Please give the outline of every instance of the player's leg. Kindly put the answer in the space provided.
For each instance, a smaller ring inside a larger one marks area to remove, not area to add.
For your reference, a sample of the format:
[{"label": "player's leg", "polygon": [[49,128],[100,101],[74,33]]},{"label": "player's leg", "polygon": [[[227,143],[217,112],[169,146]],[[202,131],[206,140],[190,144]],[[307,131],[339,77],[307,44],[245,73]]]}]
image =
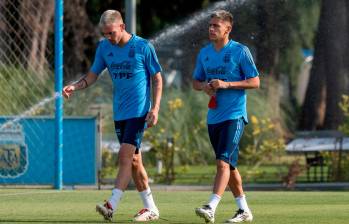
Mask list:
[{"label": "player's leg", "polygon": [[119,167],[117,175],[115,182],[115,188],[124,191],[127,187],[131,179],[132,175],[132,166],[133,156],[136,149],[136,147],[135,146],[128,143],[122,143],[118,156],[118,163]]},{"label": "player's leg", "polygon": [[120,149],[118,155],[118,160],[119,168],[118,173],[116,177],[115,183],[115,187],[112,191],[112,195],[109,199],[105,204],[96,206],[96,211],[100,213],[106,220],[112,220],[113,212],[116,211],[118,205],[122,196],[123,192],[127,187],[132,176],[132,166],[133,156],[136,150],[137,144],[128,140],[133,138],[134,134],[132,129],[130,129],[130,123],[132,123],[131,119],[127,120],[121,121],[114,121],[116,133],[120,143]]},{"label": "player's leg", "polygon": [[230,223],[235,223],[247,221],[252,221],[253,217],[251,212],[247,204],[242,185],[242,179],[240,174],[237,168],[236,169],[237,164],[238,156],[239,151],[238,144],[242,135],[243,129],[244,124],[242,119],[239,119],[237,125],[241,127],[242,128],[238,128],[240,135],[241,136],[236,139],[236,147],[238,147],[234,151],[232,155],[232,162],[230,168],[230,178],[228,184],[229,187],[234,196],[237,205],[239,209],[235,213],[232,218],[229,219],[225,222]]},{"label": "player's leg", "polygon": [[145,124],[145,116],[141,117],[128,119],[125,124],[122,137],[122,141],[121,148],[119,154],[119,166],[120,166],[118,175],[116,181],[116,188],[126,189],[127,186],[133,174],[132,170],[134,154],[139,151],[140,146],[144,130]]},{"label": "player's leg", "polygon": [[148,182],[148,176],[146,171],[143,165],[142,160],[142,155],[140,151],[138,152],[137,152],[133,155],[132,170],[132,176],[136,186],[136,189],[140,192],[144,191],[145,190],[149,187]]},{"label": "player's leg", "polygon": [[[114,210],[111,203],[109,202],[110,200],[106,200],[104,204],[97,204],[96,207],[96,211],[103,216],[105,220],[107,220],[111,221],[112,219]],[[114,121],[114,125],[116,134],[120,145],[122,144],[122,140],[123,138],[126,121]],[[114,199],[121,198],[123,191],[119,189],[113,189],[112,191],[112,195],[111,199],[114,195]],[[112,201],[115,201],[116,200],[112,200]]]},{"label": "player's leg", "polygon": [[229,181],[230,175],[230,165],[226,162],[222,160],[216,160],[216,173],[213,190],[213,194],[215,194],[221,197],[223,194]]},{"label": "player's leg", "polygon": [[133,158],[132,169],[132,175],[137,189],[143,202],[143,209],[142,209],[135,215],[134,220],[135,221],[150,221],[159,219],[159,212],[157,207],[153,199],[152,193],[149,186],[148,181],[148,176],[146,171],[143,165],[141,151],[138,151],[140,152],[134,154]]},{"label": "player's leg", "polygon": [[204,206],[196,209],[196,214],[201,217],[205,219],[206,222],[214,223],[215,218],[214,217],[216,209],[219,203],[228,183],[230,174],[229,165],[229,164],[222,160],[218,159],[216,161],[216,170],[217,168],[214,184],[213,191],[206,205],[202,205]]},{"label": "player's leg", "polygon": [[232,167],[230,172],[230,176],[229,183],[228,182],[229,187],[235,198],[240,197],[243,195],[244,195],[242,184],[242,179],[239,172],[237,168]]},{"label": "player's leg", "polygon": [[122,143],[118,156],[118,160],[119,168],[115,182],[115,187],[112,191],[112,195],[105,204],[96,206],[96,211],[100,213],[105,219],[111,221],[113,214],[116,210],[124,191],[127,187],[130,180],[132,176],[132,163],[133,155],[136,149],[136,146],[126,143]]},{"label": "player's leg", "polygon": [[[227,173],[223,171],[225,167],[223,161],[219,159],[216,160],[217,167],[217,171],[215,180],[214,185],[213,192],[210,197],[207,203],[201,207],[195,209],[195,213],[200,217],[204,219],[206,223],[214,223],[215,217],[214,219],[215,211],[215,210],[221,198],[222,193],[221,195],[222,190],[220,189],[224,184],[225,181],[225,188],[227,183],[229,179],[227,181]],[[215,152],[217,159],[217,153],[219,153],[220,135],[221,128],[222,124],[211,124],[213,125],[208,125],[208,129],[211,145],[212,145]]]},{"label": "player's leg", "polygon": [[231,219],[229,219],[225,222],[230,223],[237,223],[247,221],[251,221],[253,220],[253,216],[250,209],[249,208],[246,199],[246,197],[243,191],[242,183],[242,179],[238,170],[234,168],[231,172],[230,177],[229,184],[228,184],[235,198],[236,203],[238,207],[238,209]]}]

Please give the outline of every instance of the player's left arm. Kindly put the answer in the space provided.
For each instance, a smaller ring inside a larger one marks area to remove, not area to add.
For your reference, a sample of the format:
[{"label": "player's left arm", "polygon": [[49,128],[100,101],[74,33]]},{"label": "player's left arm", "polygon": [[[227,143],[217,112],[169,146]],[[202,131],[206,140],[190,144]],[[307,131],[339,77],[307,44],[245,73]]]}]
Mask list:
[{"label": "player's left arm", "polygon": [[215,90],[220,89],[254,89],[259,88],[260,84],[260,81],[259,76],[258,76],[244,80],[231,82],[226,82],[218,79],[214,79],[210,81],[210,84]]},{"label": "player's left arm", "polygon": [[162,88],[163,86],[161,73],[159,72],[152,76],[152,82],[153,98],[153,102],[151,110],[148,113],[146,119],[148,127],[152,127],[152,126],[156,125],[156,124],[158,120],[158,115],[160,107],[160,103],[162,94]]}]

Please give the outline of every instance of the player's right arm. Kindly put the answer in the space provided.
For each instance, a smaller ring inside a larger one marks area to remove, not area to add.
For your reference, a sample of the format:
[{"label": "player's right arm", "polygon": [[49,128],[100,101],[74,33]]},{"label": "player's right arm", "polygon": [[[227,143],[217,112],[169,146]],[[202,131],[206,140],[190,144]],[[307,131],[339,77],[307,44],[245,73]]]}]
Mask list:
[{"label": "player's right arm", "polygon": [[100,41],[97,48],[95,56],[94,62],[88,73],[77,81],[64,87],[62,93],[65,98],[69,98],[73,93],[74,91],[84,89],[93,84],[98,79],[98,75],[106,68],[106,64],[104,60],[102,55],[103,47],[102,48],[103,41]]},{"label": "player's right arm", "polygon": [[97,80],[98,76],[94,73],[90,71],[87,75],[84,76],[79,80],[75,82],[64,87],[62,93],[65,98],[69,98],[73,93],[74,91],[84,89],[93,84]]},{"label": "player's right arm", "polygon": [[211,96],[215,94],[215,92],[211,85],[210,84],[206,82],[206,78],[205,71],[204,69],[201,60],[202,52],[201,50],[197,58],[196,63],[195,69],[193,73],[193,78],[192,85],[195,90],[200,91],[204,91],[207,95]]},{"label": "player's right arm", "polygon": [[211,96],[215,94],[215,91],[210,84],[204,81],[204,82],[199,81],[194,79],[192,83],[193,88],[198,91],[204,91],[207,95]]}]

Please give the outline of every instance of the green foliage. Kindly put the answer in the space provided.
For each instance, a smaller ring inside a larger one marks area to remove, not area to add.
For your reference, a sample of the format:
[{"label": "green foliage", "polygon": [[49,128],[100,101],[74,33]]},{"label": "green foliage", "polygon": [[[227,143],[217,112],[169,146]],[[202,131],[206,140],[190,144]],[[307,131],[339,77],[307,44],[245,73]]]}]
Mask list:
[{"label": "green foliage", "polygon": [[253,114],[250,118],[252,129],[252,133],[246,133],[246,138],[249,138],[249,143],[246,147],[241,153],[241,156],[245,162],[250,168],[246,174],[247,178],[255,176],[261,175],[259,168],[261,164],[266,163],[271,161],[275,161],[275,158],[279,158],[283,155],[285,147],[284,141],[282,137],[277,135],[274,124],[272,123],[270,118],[265,118],[259,119],[255,116]]},{"label": "green foliage", "polygon": [[113,178],[116,176],[114,175],[117,165],[117,155],[116,153],[112,153],[110,150],[106,149],[102,149],[102,164],[101,177],[104,178],[108,177],[111,175],[113,175],[112,179]]},{"label": "green foliage", "polygon": [[298,75],[302,64],[304,60],[302,54],[302,49],[314,49],[314,42],[320,14],[320,0],[299,0],[297,1],[288,1],[285,3],[285,7],[282,11],[286,14],[285,19],[280,20],[280,26],[283,29],[278,32],[281,36],[280,40],[282,44],[279,67],[280,65],[280,72],[284,73],[289,75],[291,83],[291,90],[294,90],[297,83],[297,75]]},{"label": "green foliage", "polygon": [[[52,79],[49,78],[53,76],[52,72],[47,72],[47,78],[43,79],[33,71],[26,70],[20,67],[0,65],[0,87],[1,85],[0,94],[1,101],[0,104],[0,115],[11,115],[20,113],[26,110],[37,103],[44,98],[49,96],[53,96],[54,83]],[[35,115],[50,114],[49,112],[44,110],[45,109],[40,107],[38,111],[34,111],[31,115]]]},{"label": "green foliage", "polygon": [[207,98],[204,94],[200,94],[190,90],[183,92],[177,89],[168,89],[164,91],[159,117],[159,121],[157,125],[147,130],[144,137],[145,141],[149,141],[156,152],[157,159],[162,160],[164,164],[165,172],[165,178],[166,182],[170,182],[174,180],[175,173],[174,168],[177,165],[200,163],[198,164],[205,164],[209,161],[212,161],[212,151],[209,149],[210,145],[207,134],[206,121],[206,110]]},{"label": "green foliage", "polygon": [[[214,164],[215,158],[207,133],[206,118],[208,97],[204,93],[191,90],[182,91],[175,89],[166,89],[163,96],[159,118],[159,122],[155,127],[148,129],[145,133],[144,140],[150,142],[156,152],[157,159],[162,160],[164,164],[166,181],[171,183],[175,178],[175,167],[181,165]],[[281,118],[273,114],[274,111],[270,103],[265,95],[265,90],[250,90],[248,93],[248,112],[253,115],[251,124],[247,125],[240,146],[242,159],[240,164],[247,164],[252,166],[251,172],[257,171],[259,166],[267,161],[276,161],[282,153],[284,149],[284,144],[282,138],[284,134],[280,122]],[[258,121],[256,115],[262,119]]]},{"label": "green foliage", "polygon": [[278,100],[277,108],[281,107],[287,112],[290,117],[295,117],[299,109],[295,97],[298,78],[304,59],[302,52],[303,49],[314,49],[314,41],[318,24],[320,12],[320,0],[299,0],[291,1],[269,0],[253,0],[247,1],[234,12],[235,23],[232,34],[233,38],[249,46],[252,52],[256,57],[256,61],[258,69],[269,76],[273,77],[280,82],[287,91],[283,91],[283,94],[277,93],[277,97],[285,97],[281,100]]},{"label": "green foliage", "polygon": [[[348,181],[349,179],[349,154],[342,151],[343,152],[336,151],[333,151],[329,152],[322,152],[321,154],[324,158],[327,165],[330,170],[329,171],[330,181]],[[339,105],[342,111],[344,116],[344,120],[342,124],[338,127],[338,130],[342,132],[345,136],[349,136],[349,96],[347,95],[342,95],[342,99]]]},{"label": "green foliage", "polygon": [[167,142],[168,139],[172,139],[178,153],[178,162],[185,164],[202,163],[206,161],[210,156],[206,149],[207,149],[209,145],[206,126],[206,116],[207,108],[206,108],[208,97],[201,93],[197,93],[192,90],[185,91],[183,92],[177,89],[166,89],[163,95],[158,124],[154,127],[146,131],[145,139],[149,140],[153,143],[155,147],[161,145],[161,142]]},{"label": "green foliage", "polygon": [[339,130],[345,134],[345,135],[349,135],[349,97],[348,95],[344,95],[342,96],[342,100],[339,104],[339,106],[343,112],[344,118],[344,120],[343,124],[339,126]]},{"label": "green foliage", "polygon": [[[348,181],[349,179],[349,157],[348,153],[342,153],[341,156],[342,156],[341,161],[341,166],[340,170],[336,170],[338,169],[338,159],[339,155],[333,155],[333,154],[328,156],[329,158],[330,163],[333,168],[334,173],[338,172],[338,174],[333,176],[339,180],[337,181]],[[347,95],[342,95],[342,100],[339,104],[339,106],[343,112],[344,118],[342,125],[340,125],[338,129],[344,134],[347,136],[349,135],[349,96]]]},{"label": "green foliage", "polygon": [[64,99],[64,112],[65,116],[95,116],[100,111],[102,118],[102,129],[103,135],[107,135],[107,136],[112,134],[112,138],[115,138],[112,105],[113,105],[112,98],[112,83],[108,74],[103,72],[99,77],[98,81],[91,86],[86,89],[79,91],[74,92],[73,96],[68,99]]}]

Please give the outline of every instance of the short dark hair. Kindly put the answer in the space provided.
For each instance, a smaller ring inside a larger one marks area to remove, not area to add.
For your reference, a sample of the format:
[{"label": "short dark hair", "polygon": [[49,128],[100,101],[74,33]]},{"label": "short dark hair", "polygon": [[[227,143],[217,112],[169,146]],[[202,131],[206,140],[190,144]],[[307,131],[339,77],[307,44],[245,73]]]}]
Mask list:
[{"label": "short dark hair", "polygon": [[210,16],[210,18],[217,18],[222,20],[225,21],[229,22],[232,26],[233,24],[233,15],[229,12],[225,10],[218,10],[213,12],[212,12]]}]

